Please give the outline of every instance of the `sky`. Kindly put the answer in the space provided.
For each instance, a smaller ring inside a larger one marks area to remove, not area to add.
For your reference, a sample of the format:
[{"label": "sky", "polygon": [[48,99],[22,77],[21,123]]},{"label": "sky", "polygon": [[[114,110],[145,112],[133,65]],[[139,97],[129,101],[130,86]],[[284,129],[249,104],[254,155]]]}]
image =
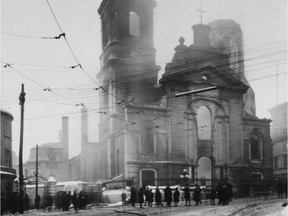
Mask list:
[{"label": "sky", "polygon": [[[9,112],[14,116],[12,133],[13,139],[13,149],[18,156],[19,148],[20,126],[20,114],[19,97],[22,82],[26,91],[24,131],[24,144],[23,157],[26,162],[31,148],[49,142],[59,142],[59,131],[62,126],[61,116],[69,116],[69,130],[70,158],[79,154],[81,149],[80,118],[81,103],[85,104],[89,112],[89,142],[98,142],[98,124],[99,120],[98,105],[98,92],[95,88],[100,87],[96,75],[100,69],[99,57],[101,53],[101,33],[100,18],[97,11],[101,2],[100,0],[1,0],[1,108]],[[232,19],[240,24],[243,33],[245,68],[245,75],[256,95],[256,113],[259,118],[270,118],[268,109],[287,100],[287,0],[160,0],[156,0],[157,6],[154,11],[154,41],[157,63],[161,68],[159,76],[164,72],[165,64],[171,61],[180,36],[184,36],[186,45],[191,45],[193,41],[193,33],[191,27],[200,22],[199,8],[201,4],[204,11],[203,18],[204,24],[220,19]],[[63,37],[59,39],[53,39],[64,32],[66,36],[66,43]],[[10,66],[5,67],[7,62]],[[82,67],[76,66],[80,63]]]}]

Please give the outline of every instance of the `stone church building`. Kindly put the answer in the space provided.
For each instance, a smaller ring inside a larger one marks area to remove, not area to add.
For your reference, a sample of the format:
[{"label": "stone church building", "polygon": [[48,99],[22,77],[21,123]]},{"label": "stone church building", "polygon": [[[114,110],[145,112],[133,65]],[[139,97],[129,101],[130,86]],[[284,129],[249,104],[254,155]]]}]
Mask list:
[{"label": "stone church building", "polygon": [[[270,134],[270,120],[256,118],[255,113],[254,93],[244,76],[243,46],[241,27],[232,20],[217,20],[207,25],[197,24],[192,27],[194,41],[193,45],[185,45],[185,39],[181,37],[172,60],[166,64],[165,72],[158,82],[158,73],[160,68],[156,63],[156,52],[153,42],[153,10],[156,5],[155,0],[103,0],[98,11],[101,17],[102,25],[102,42],[101,69],[97,76],[101,84],[99,89],[101,113],[99,127],[100,136],[99,145],[100,157],[97,163],[98,176],[102,179],[122,178],[124,180],[133,179],[136,186],[176,184],[182,183],[183,170],[187,170],[188,183],[193,184],[202,179],[206,179],[206,185],[211,187],[211,178],[214,185],[221,181],[227,180],[231,182],[236,190],[248,186],[242,184],[272,180],[272,150]],[[212,90],[187,94],[180,93],[209,88]]]}]

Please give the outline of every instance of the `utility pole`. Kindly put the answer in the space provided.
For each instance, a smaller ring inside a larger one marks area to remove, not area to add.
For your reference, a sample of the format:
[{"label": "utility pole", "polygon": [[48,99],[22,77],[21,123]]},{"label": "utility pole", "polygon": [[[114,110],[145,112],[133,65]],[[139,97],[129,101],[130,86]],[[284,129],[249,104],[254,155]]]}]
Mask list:
[{"label": "utility pole", "polygon": [[24,84],[22,84],[22,87],[21,92],[19,98],[19,103],[21,106],[21,113],[20,132],[20,136],[19,155],[19,190],[20,194],[19,207],[19,213],[22,214],[23,214],[24,210],[24,190],[23,171],[23,138],[24,120],[24,109],[25,97],[26,93],[24,91]]},{"label": "utility pole", "polygon": [[35,197],[38,197],[38,143],[36,146],[36,174],[35,172],[36,180],[36,190]]}]

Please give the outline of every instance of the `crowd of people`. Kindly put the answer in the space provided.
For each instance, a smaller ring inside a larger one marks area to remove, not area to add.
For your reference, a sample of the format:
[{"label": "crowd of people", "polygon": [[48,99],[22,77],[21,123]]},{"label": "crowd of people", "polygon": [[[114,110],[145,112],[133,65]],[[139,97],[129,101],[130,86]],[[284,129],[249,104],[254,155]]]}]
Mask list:
[{"label": "crowd of people", "polygon": [[[154,194],[151,188],[148,187],[144,188],[139,188],[138,193],[135,187],[131,187],[131,191],[130,200],[129,200],[134,208],[137,201],[142,209],[146,205],[150,207],[155,202],[156,207],[163,206],[163,202],[166,203],[166,206],[171,207],[173,202],[174,206],[178,206],[180,199],[180,192],[177,186],[174,191],[173,191],[168,184],[163,191],[164,196],[162,200],[162,195],[160,190],[158,186],[156,188]],[[192,188],[187,185],[182,189],[183,193],[183,197],[185,201],[185,206],[191,206],[192,197],[197,207],[203,198],[203,194],[205,191],[205,196],[209,193],[210,204],[215,205],[216,198],[218,198],[218,205],[227,205],[232,199],[233,194],[232,189],[233,187],[231,183],[220,184],[216,187],[214,187],[206,194],[206,187],[201,187],[197,184]],[[123,192],[121,195],[123,205],[126,203],[127,195]]]},{"label": "crowd of people", "polygon": [[76,212],[78,212],[79,209],[86,209],[87,201],[87,197],[85,191],[80,191],[78,195],[75,189],[72,196],[71,191],[68,192],[64,191],[61,196],[61,201],[60,206],[62,209],[62,211],[69,211],[70,206],[72,202],[72,204]]}]

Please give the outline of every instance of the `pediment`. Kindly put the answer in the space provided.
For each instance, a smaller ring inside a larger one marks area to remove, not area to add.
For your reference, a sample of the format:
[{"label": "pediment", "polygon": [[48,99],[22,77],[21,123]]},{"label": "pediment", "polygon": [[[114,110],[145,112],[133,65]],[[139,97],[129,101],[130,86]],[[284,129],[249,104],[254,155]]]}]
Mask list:
[{"label": "pediment", "polygon": [[216,86],[222,88],[229,88],[241,90],[244,92],[248,91],[249,86],[242,82],[235,72],[230,67],[221,65],[221,66],[214,65],[213,63],[206,63],[199,65],[194,65],[180,69],[176,69],[175,71],[170,71],[169,74],[163,74],[162,79],[161,77],[160,83],[172,82],[195,83],[203,84],[207,85]]}]

